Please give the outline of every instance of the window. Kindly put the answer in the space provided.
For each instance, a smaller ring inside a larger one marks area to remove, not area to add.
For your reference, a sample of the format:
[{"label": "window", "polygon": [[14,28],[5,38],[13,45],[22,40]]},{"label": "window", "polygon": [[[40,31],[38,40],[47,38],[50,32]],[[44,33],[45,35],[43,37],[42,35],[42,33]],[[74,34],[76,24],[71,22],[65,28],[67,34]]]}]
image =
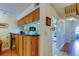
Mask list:
[{"label": "window", "polygon": [[79,39],[79,26],[75,28],[75,35],[76,39]]}]

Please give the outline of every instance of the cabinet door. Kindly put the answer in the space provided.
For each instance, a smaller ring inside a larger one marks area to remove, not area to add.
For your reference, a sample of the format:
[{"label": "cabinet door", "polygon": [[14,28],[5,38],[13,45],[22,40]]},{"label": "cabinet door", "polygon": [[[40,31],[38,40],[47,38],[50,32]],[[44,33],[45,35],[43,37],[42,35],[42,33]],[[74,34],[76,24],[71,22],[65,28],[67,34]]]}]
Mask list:
[{"label": "cabinet door", "polygon": [[19,46],[18,44],[19,48],[19,55],[22,56],[23,54],[22,55],[23,51],[22,53],[23,49],[22,51],[23,47],[22,49],[23,45],[22,47],[23,41],[22,42],[23,38],[23,35],[19,35]]},{"label": "cabinet door", "polygon": [[33,20],[33,13],[30,13],[28,16],[28,23],[32,22]]},{"label": "cabinet door", "polygon": [[25,16],[25,22],[27,25],[28,21],[28,16]]},{"label": "cabinet door", "polygon": [[24,36],[24,43],[23,47],[24,45],[23,55],[26,56],[31,56],[31,36]]},{"label": "cabinet door", "polygon": [[21,26],[22,24],[22,18],[19,23]]},{"label": "cabinet door", "polygon": [[79,3],[75,4],[77,5],[77,13],[79,16]]},{"label": "cabinet door", "polygon": [[34,21],[39,20],[40,15],[39,10],[40,9],[36,9],[33,13],[34,20],[33,18]]},{"label": "cabinet door", "polygon": [[21,24],[21,20],[18,20],[17,23],[18,26],[22,25]]},{"label": "cabinet door", "polygon": [[25,16],[21,21],[23,22],[20,24],[24,25],[25,23]]},{"label": "cabinet door", "polygon": [[19,49],[18,44],[19,43],[18,38],[19,38],[18,35],[14,35],[15,39],[15,49],[18,55],[19,50],[18,52]]},{"label": "cabinet door", "polygon": [[38,44],[39,37],[37,36],[32,36],[32,56],[38,56],[38,46],[39,42]]},{"label": "cabinet door", "polygon": [[17,25],[19,26],[19,21],[17,21]]},{"label": "cabinet door", "polygon": [[36,11],[36,20],[39,20],[40,14],[39,10],[40,11],[38,8]]}]

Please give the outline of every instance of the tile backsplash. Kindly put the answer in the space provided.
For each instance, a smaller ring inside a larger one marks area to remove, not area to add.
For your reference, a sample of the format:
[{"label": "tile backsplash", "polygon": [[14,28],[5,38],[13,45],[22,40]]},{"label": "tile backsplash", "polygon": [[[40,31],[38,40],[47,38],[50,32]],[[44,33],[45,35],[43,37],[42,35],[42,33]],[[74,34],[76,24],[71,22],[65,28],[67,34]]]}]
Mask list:
[{"label": "tile backsplash", "polygon": [[[40,34],[40,30],[39,32],[40,26],[40,22],[38,21],[36,21],[34,22],[20,26],[16,28],[16,29],[11,32],[16,33],[20,33],[20,31],[22,31],[26,34]],[[35,27],[37,29],[34,31],[30,31],[29,28],[31,27]]]}]

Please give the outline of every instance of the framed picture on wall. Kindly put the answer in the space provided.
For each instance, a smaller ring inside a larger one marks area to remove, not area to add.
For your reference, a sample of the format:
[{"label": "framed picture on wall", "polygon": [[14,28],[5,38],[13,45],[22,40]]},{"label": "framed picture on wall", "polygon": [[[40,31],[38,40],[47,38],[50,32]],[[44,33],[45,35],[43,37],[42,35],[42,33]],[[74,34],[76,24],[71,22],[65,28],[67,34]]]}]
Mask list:
[{"label": "framed picture on wall", "polygon": [[46,17],[46,26],[51,26],[51,18],[47,16]]}]

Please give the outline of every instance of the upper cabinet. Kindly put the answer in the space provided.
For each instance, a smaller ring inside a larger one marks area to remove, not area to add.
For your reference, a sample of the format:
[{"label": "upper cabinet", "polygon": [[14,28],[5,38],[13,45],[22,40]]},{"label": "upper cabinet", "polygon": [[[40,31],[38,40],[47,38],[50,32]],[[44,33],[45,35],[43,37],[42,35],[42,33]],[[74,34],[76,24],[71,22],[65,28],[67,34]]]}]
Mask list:
[{"label": "upper cabinet", "polygon": [[40,15],[39,9],[36,9],[33,13],[34,17],[33,15],[34,21],[35,21],[39,19]]},{"label": "upper cabinet", "polygon": [[[26,16],[25,17],[25,23],[27,24],[29,19],[28,15]],[[21,20],[20,19],[20,21],[21,21]]]},{"label": "upper cabinet", "polygon": [[79,3],[77,3],[77,13],[79,16]]},{"label": "upper cabinet", "polygon": [[21,19],[17,21],[17,24],[18,26],[26,24],[33,22],[37,20],[39,20],[40,16],[40,9],[38,7],[37,9],[25,16]]},{"label": "upper cabinet", "polygon": [[72,4],[72,5],[65,7],[65,14],[67,14],[71,13],[76,12],[76,4]]},{"label": "upper cabinet", "polygon": [[79,3],[74,3],[76,4],[73,4],[64,8],[65,14],[69,14],[74,13],[75,15],[79,15]]},{"label": "upper cabinet", "polygon": [[[28,16],[28,23],[34,22],[33,21],[33,13],[30,13]],[[26,19],[26,21],[27,21],[27,20]]]},{"label": "upper cabinet", "polygon": [[[21,18],[23,19],[17,21],[17,24],[20,25],[24,25],[25,23],[25,18]],[[22,21],[21,22],[21,20],[22,20]]]}]

